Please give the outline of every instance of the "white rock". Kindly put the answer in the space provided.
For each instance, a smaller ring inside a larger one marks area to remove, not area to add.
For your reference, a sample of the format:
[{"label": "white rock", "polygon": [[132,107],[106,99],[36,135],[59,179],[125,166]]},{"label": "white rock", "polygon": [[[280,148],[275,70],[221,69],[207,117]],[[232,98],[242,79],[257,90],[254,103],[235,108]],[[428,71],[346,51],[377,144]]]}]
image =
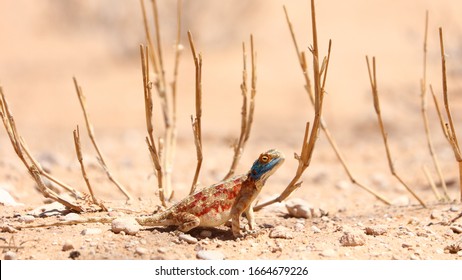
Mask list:
[{"label": "white rock", "polygon": [[135,253],[139,255],[144,255],[148,253],[149,251],[149,250],[143,247],[138,247],[135,249]]},{"label": "white rock", "polygon": [[102,230],[98,228],[88,228],[84,229],[81,233],[83,235],[97,235],[102,233]]},{"label": "white rock", "polygon": [[77,221],[82,220],[81,216],[79,214],[75,213],[70,213],[64,216],[60,217],[60,220],[65,221]]},{"label": "white rock", "polygon": [[340,237],[339,241],[342,246],[361,246],[365,244],[365,235],[361,232],[344,232],[342,236]]},{"label": "white rock", "polygon": [[298,232],[303,231],[305,229],[305,225],[302,223],[297,222],[294,226],[294,230]]},{"label": "white rock", "polygon": [[19,219],[19,221],[26,223],[31,223],[35,221],[35,217],[30,215],[23,215],[25,216],[21,216]]},{"label": "white rock", "polygon": [[318,227],[313,225],[311,228],[311,230],[315,233],[320,233],[321,231]]},{"label": "white rock", "polygon": [[216,250],[201,250],[197,252],[196,256],[198,259],[209,260],[223,260],[225,259],[225,255],[220,251]]},{"label": "white rock", "polygon": [[10,193],[3,188],[0,188],[0,204],[2,204],[6,206],[23,206],[24,204],[16,202],[16,200],[12,197]]},{"label": "white rock", "polygon": [[141,227],[138,223],[135,218],[131,217],[125,217],[123,218],[118,218],[112,221],[112,231],[115,233],[120,233],[122,232],[130,235],[134,235],[139,232],[139,231]]},{"label": "white rock", "polygon": [[40,206],[29,212],[27,214],[37,217],[48,216],[60,215],[64,212],[66,211],[66,207],[60,203],[58,202],[52,202],[54,203],[47,204]]},{"label": "white rock", "polygon": [[277,226],[270,232],[269,237],[272,238],[277,238],[288,239],[292,239],[294,238],[292,233],[289,228],[287,228],[283,226]]},{"label": "white rock", "polygon": [[453,212],[457,212],[461,209],[457,206],[455,205],[452,205],[449,210],[449,211]]},{"label": "white rock", "polygon": [[285,206],[290,215],[297,218],[305,218],[305,219],[325,216],[327,213],[321,209],[311,207],[310,204],[303,200],[298,198],[294,198],[286,202]]},{"label": "white rock", "polygon": [[333,258],[338,256],[338,252],[336,250],[332,249],[327,249],[323,250],[320,254],[320,256],[326,257],[330,257]]},{"label": "white rock", "polygon": [[190,244],[194,244],[198,242],[197,238],[194,237],[188,234],[181,234],[178,236],[180,240],[184,241]]}]

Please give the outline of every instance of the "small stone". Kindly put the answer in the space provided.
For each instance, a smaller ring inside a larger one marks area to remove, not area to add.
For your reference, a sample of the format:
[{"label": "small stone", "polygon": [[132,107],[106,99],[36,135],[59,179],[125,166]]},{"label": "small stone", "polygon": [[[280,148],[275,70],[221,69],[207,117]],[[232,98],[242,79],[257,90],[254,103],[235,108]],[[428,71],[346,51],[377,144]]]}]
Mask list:
[{"label": "small stone", "polygon": [[102,230],[98,228],[88,228],[84,229],[81,233],[81,235],[97,235],[102,233]]},{"label": "small stone", "polygon": [[13,251],[9,251],[5,253],[4,256],[4,260],[16,260],[17,258],[17,257],[16,253],[12,252]]},{"label": "small stone", "polygon": [[411,260],[420,260],[421,259],[420,256],[419,256],[415,254],[411,254],[410,257]]},{"label": "small stone", "polygon": [[403,195],[396,198],[392,201],[392,205],[399,206],[408,206],[410,203],[410,198],[408,196],[404,195]]},{"label": "small stone", "polygon": [[338,189],[345,190],[350,188],[351,187],[351,183],[347,181],[343,180],[339,181],[335,184],[336,185],[334,186],[338,188]]},{"label": "small stone", "polygon": [[7,225],[1,225],[0,228],[0,232],[13,233],[17,232],[17,231],[14,227]]},{"label": "small stone", "polygon": [[196,256],[198,259],[209,260],[223,260],[225,259],[225,255],[220,251],[216,250],[201,250],[197,252]]},{"label": "small stone", "polygon": [[450,228],[454,233],[458,234],[462,233],[462,227],[458,226],[450,226]]},{"label": "small stone", "polygon": [[441,211],[437,210],[433,210],[430,215],[430,218],[433,219],[440,219],[442,218],[442,214]]},{"label": "small stone", "polygon": [[123,218],[118,218],[112,221],[112,231],[115,233],[123,233],[131,235],[135,235],[139,232],[140,228],[140,226],[134,217],[125,217]]},{"label": "small stone", "polygon": [[78,221],[82,219],[80,215],[76,213],[70,213],[64,216],[60,217],[60,220],[65,221]]},{"label": "small stone", "polygon": [[270,232],[269,237],[272,238],[276,238],[289,239],[293,239],[293,235],[291,231],[287,228],[283,226],[277,226]]},{"label": "small stone", "polygon": [[302,223],[296,223],[294,226],[294,230],[298,232],[303,231],[305,229],[305,225]]},{"label": "small stone", "polygon": [[164,247],[160,247],[157,249],[157,253],[158,252],[163,254],[168,252],[168,249]]},{"label": "small stone", "polygon": [[365,244],[365,237],[363,233],[361,232],[344,232],[342,236],[340,237],[339,241],[342,246],[361,246]]},{"label": "small stone", "polygon": [[34,216],[28,215],[23,215],[25,216],[21,216],[19,219],[19,221],[26,223],[30,223],[34,222],[35,218]]},{"label": "small stone", "polygon": [[301,199],[296,198],[288,201],[285,205],[287,210],[291,216],[299,218],[312,218],[311,212],[311,208],[312,208],[307,202]]},{"label": "small stone", "polygon": [[8,191],[3,188],[0,188],[0,204],[7,206],[23,206],[24,204],[16,202],[16,200],[11,195]]},{"label": "small stone", "polygon": [[68,240],[67,242],[66,240],[62,247],[62,251],[68,251],[74,249],[74,247],[72,243]]},{"label": "small stone", "polygon": [[387,228],[384,226],[368,226],[370,227],[366,227],[365,230],[366,235],[370,235],[375,236],[383,235],[387,233]]},{"label": "small stone", "polygon": [[410,244],[404,243],[400,246],[402,246],[402,248],[412,248],[412,245]]},{"label": "small stone", "polygon": [[138,247],[135,249],[135,253],[139,255],[144,255],[148,253],[148,249],[142,247]]},{"label": "small stone", "polygon": [[315,233],[320,233],[321,231],[318,227],[313,225],[312,227],[311,225],[311,230]]},{"label": "small stone", "polygon": [[52,202],[54,203],[47,204],[40,206],[29,212],[27,214],[37,217],[47,217],[52,216],[61,215],[64,213],[69,213],[69,210],[62,204],[58,202]]},{"label": "small stone", "polygon": [[198,242],[198,239],[188,234],[180,234],[178,237],[180,238],[178,239],[186,242],[189,244],[194,244]]},{"label": "small stone", "polygon": [[452,205],[449,210],[449,211],[453,212],[457,212],[461,209],[457,206],[455,205]]},{"label": "small stone", "polygon": [[320,256],[334,258],[338,256],[338,252],[336,250],[332,249],[327,249],[323,250],[320,254]]},{"label": "small stone", "polygon": [[69,258],[70,258],[74,260],[76,259],[81,255],[79,251],[72,251],[71,253],[70,251]]},{"label": "small stone", "polygon": [[208,230],[203,230],[200,232],[200,236],[204,238],[210,238],[212,236],[212,232]]}]

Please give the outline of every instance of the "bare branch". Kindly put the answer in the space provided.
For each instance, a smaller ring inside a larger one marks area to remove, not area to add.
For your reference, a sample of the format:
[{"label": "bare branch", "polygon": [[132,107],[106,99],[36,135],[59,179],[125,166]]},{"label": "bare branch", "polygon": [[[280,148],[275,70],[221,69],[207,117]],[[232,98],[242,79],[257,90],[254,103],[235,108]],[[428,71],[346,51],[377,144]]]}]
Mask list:
[{"label": "bare branch", "polygon": [[[388,205],[392,204],[387,199],[369,187],[357,181],[350,170],[343,156],[324,119],[321,117],[320,125],[331,147],[334,151],[338,159],[345,171],[351,182],[356,185],[373,195],[378,199]],[[300,65],[306,84],[305,89],[307,92],[311,102],[314,107],[315,103],[314,99],[314,93],[312,87],[311,80],[309,77],[307,67],[306,57],[304,52],[300,52],[297,42],[295,33],[286,8],[284,5],[284,10],[287,22],[290,32],[293,43]],[[330,55],[328,56],[325,60],[323,74],[324,72],[323,79],[322,90],[324,91],[325,84],[326,80],[328,67],[328,63],[330,60]],[[329,42],[329,53],[330,54],[331,45],[331,39]]]},{"label": "bare branch", "polygon": [[192,35],[190,31],[188,31],[188,37],[195,66],[195,77],[196,81],[195,86],[195,100],[196,116],[191,118],[194,136],[197,155],[197,163],[195,173],[191,187],[190,194],[194,193],[197,184],[200,171],[203,159],[202,150],[202,137],[201,128],[202,106],[202,57],[200,53],[197,55]]},{"label": "bare branch", "polygon": [[425,203],[418,197],[416,193],[411,190],[410,188],[401,178],[396,172],[393,163],[389,147],[387,138],[387,134],[385,130],[381,114],[380,105],[377,86],[375,57],[373,57],[372,62],[372,70],[369,61],[369,59],[366,55],[366,59],[370,81],[372,94],[373,96],[374,106],[376,113],[381,133],[386,151],[388,162],[389,167],[392,174],[407,190],[409,192],[416,198],[423,207],[426,207]]},{"label": "bare branch", "polygon": [[76,91],[83,113],[87,130],[88,135],[96,151],[98,156],[98,160],[100,164],[104,170],[108,178],[125,196],[129,200],[133,199],[124,186],[114,178],[112,174],[109,170],[95,139],[93,127],[91,123],[86,109],[85,100],[86,100],[82,90],[78,83],[75,77],[73,79]]}]

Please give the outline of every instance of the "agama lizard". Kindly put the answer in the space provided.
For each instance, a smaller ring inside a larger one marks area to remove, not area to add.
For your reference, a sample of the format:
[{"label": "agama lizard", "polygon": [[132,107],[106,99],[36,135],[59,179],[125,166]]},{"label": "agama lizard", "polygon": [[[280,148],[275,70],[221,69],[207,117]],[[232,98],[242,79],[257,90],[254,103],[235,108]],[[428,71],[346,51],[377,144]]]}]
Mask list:
[{"label": "agama lizard", "polygon": [[[164,211],[160,213],[149,216],[135,217],[136,221],[142,226],[168,226],[173,225],[178,226],[179,231],[187,232],[197,227],[213,227],[221,225],[232,219],[232,232],[234,237],[240,236],[240,216],[245,213],[250,230],[254,230],[256,226],[252,206],[253,202],[261,190],[266,181],[280,166],[284,161],[284,154],[274,149],[270,150],[261,154],[258,159],[254,162],[248,173],[234,177],[202,189],[188,196],[179,202]],[[105,218],[89,218],[84,220],[72,221],[71,224],[92,223],[98,222],[105,223],[111,223],[115,218]],[[58,222],[52,224],[32,225],[28,225],[17,227],[21,228],[51,226],[55,226],[67,224],[66,222]]]}]

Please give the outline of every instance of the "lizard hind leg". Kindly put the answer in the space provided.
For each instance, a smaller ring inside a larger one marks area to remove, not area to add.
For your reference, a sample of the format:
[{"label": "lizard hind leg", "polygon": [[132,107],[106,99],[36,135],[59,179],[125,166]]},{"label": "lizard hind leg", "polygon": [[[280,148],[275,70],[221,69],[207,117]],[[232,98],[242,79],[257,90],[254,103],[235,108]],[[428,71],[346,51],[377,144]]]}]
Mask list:
[{"label": "lizard hind leg", "polygon": [[200,218],[192,214],[186,212],[182,212],[177,214],[173,216],[174,224],[178,225],[178,229],[183,232],[187,232],[199,226],[200,224]]}]

